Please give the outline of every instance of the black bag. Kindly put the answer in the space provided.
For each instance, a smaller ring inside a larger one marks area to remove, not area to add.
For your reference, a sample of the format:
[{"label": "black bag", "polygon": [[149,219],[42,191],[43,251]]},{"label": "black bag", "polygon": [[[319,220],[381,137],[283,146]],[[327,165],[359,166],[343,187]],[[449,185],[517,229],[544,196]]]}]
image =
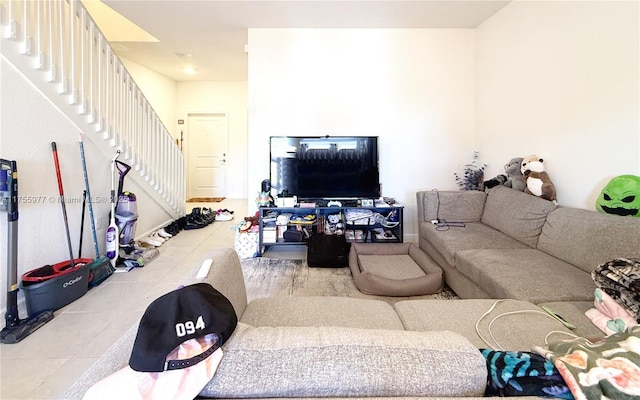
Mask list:
[{"label": "black bag", "polygon": [[283,237],[284,241],[287,242],[302,242],[303,240],[303,235],[302,231],[299,231],[294,229],[290,229],[285,231],[284,230]]},{"label": "black bag", "polygon": [[342,267],[347,267],[349,255],[350,245],[346,240],[345,235],[326,235],[321,233],[317,233],[310,236],[308,240],[307,253],[307,263],[309,267],[327,267],[331,268]]}]

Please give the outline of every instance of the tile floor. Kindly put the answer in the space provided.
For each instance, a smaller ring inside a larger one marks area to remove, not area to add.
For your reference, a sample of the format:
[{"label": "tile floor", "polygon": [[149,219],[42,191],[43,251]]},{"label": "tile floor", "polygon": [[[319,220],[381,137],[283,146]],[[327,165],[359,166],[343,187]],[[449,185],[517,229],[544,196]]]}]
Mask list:
[{"label": "tile floor", "polygon": [[217,209],[224,208],[234,211],[234,220],[224,222],[215,222],[204,228],[197,230],[183,231],[159,247],[160,255],[146,266],[126,273],[115,274],[102,284],[74,302],[55,312],[54,319],[17,344],[1,344],[0,383],[0,398],[4,400],[11,399],[59,399],[69,386],[105,352],[118,338],[138,320],[150,302],[161,295],[175,288],[175,284],[190,270],[199,267],[212,249],[233,247],[234,232],[231,228],[247,215],[247,199],[227,199],[218,203],[187,203],[187,213],[194,207],[201,206]]}]

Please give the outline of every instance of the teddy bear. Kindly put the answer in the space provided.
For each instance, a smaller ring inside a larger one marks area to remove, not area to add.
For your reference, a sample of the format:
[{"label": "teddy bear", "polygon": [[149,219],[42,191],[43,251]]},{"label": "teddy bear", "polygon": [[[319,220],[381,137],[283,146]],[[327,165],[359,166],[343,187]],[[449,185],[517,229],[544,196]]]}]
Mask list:
[{"label": "teddy bear", "polygon": [[522,159],[521,171],[524,177],[526,185],[524,192],[530,194],[543,198],[550,201],[556,202],[556,190],[544,168],[543,159],[538,157],[535,155],[531,155]]},{"label": "teddy bear", "polygon": [[325,234],[334,234],[339,235],[343,233],[343,225],[341,219],[340,213],[332,213],[327,215],[326,220]]}]

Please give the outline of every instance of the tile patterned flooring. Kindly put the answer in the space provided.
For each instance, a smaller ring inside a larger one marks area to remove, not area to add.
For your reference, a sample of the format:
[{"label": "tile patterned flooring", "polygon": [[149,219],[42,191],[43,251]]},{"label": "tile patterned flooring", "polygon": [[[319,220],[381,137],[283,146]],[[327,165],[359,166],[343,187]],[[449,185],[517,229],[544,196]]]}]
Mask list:
[{"label": "tile patterned flooring", "polygon": [[126,273],[115,274],[98,287],[92,289],[84,296],[56,312],[52,320],[28,337],[16,344],[0,345],[0,399],[60,399],[62,394],[128,329],[138,320],[150,302],[161,295],[175,288],[175,284],[189,271],[199,267],[212,249],[234,247],[234,232],[231,228],[247,215],[247,199],[227,199],[218,203],[187,203],[187,212],[198,206],[233,210],[235,218],[231,221],[221,222],[217,221],[204,228],[197,230],[183,231],[162,245],[159,256],[143,268],[138,268]]}]

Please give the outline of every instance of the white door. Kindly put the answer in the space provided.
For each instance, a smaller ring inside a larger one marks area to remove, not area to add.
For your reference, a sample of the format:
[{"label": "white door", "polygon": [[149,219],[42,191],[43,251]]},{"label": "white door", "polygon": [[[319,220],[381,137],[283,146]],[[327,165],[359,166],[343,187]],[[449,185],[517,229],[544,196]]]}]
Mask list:
[{"label": "white door", "polygon": [[221,114],[190,114],[188,120],[188,135],[187,139],[188,159],[188,198],[226,197],[227,175],[226,167],[227,159],[228,123],[226,114]]}]

